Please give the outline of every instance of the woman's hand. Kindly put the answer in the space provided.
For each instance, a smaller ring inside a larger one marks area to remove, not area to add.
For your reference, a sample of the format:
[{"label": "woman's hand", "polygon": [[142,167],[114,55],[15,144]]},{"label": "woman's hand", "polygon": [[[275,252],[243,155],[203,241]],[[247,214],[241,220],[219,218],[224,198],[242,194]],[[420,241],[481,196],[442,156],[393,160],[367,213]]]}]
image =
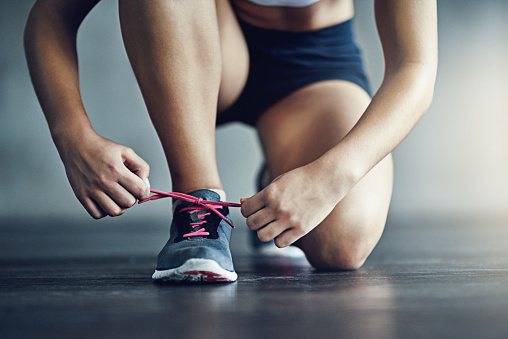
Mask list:
[{"label": "woman's hand", "polygon": [[288,246],[305,235],[321,223],[331,212],[343,196],[334,191],[329,179],[323,172],[316,163],[311,163],[305,166],[290,171],[278,177],[263,190],[250,198],[241,200],[242,204],[241,211],[243,216],[247,218],[246,222],[249,229],[257,231],[259,239],[265,242],[275,239],[275,244],[280,248]]},{"label": "woman's hand", "polygon": [[91,135],[81,139],[77,142],[69,142],[61,154],[68,178],[75,195],[90,215],[96,219],[106,216],[119,216],[135,204],[137,199],[143,199],[149,196],[149,185],[148,181],[149,167],[145,161],[135,154],[132,149],[115,143],[92,132]]}]

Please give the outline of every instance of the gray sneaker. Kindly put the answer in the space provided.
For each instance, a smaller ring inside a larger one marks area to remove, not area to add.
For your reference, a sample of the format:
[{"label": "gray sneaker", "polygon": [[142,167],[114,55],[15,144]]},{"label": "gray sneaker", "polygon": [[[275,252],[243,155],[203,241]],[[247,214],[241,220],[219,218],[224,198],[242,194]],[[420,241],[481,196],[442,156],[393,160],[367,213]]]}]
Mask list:
[{"label": "gray sneaker", "polygon": [[152,279],[160,281],[195,282],[234,282],[238,278],[234,269],[229,244],[232,226],[228,207],[237,204],[222,203],[218,194],[209,190],[202,189],[190,193],[190,198],[195,197],[193,202],[183,201],[176,207],[170,229],[170,238],[158,256],[157,267]]}]

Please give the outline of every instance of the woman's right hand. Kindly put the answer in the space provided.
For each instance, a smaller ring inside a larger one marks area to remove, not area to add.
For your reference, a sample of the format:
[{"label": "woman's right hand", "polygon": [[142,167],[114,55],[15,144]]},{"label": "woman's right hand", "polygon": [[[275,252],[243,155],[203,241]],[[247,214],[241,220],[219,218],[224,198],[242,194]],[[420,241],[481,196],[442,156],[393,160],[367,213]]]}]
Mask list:
[{"label": "woman's right hand", "polygon": [[136,199],[142,199],[149,195],[149,186],[146,180],[149,174],[149,166],[130,149],[103,138],[93,131],[83,105],[80,90],[76,38],[78,29],[83,19],[100,0],[64,1],[46,1],[38,0],[30,12],[24,32],[24,45],[31,78],[53,138],[65,167],[68,178],[75,194],[90,215],[98,219],[107,215],[117,216],[136,203]]},{"label": "woman's right hand", "polygon": [[148,181],[150,166],[131,149],[104,138],[94,132],[76,142],[69,142],[65,147],[65,151],[61,155],[70,184],[77,198],[92,217],[98,219],[107,216],[119,216],[135,204],[137,200],[147,198],[150,193],[150,189]]}]

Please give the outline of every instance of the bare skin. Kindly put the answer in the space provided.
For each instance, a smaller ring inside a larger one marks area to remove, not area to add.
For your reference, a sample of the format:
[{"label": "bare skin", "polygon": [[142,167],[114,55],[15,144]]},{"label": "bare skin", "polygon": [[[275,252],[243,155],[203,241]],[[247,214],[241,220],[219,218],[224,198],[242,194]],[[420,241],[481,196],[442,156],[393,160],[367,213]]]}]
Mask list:
[{"label": "bare skin", "polygon": [[[333,182],[321,182],[330,179],[313,173],[320,173],[320,157],[335,145],[339,143],[355,124],[370,102],[369,96],[360,87],[344,81],[329,81],[312,85],[298,91],[271,108],[258,122],[258,129],[263,144],[270,173],[277,180],[258,196],[266,206],[248,217],[247,223],[251,229],[257,230],[260,238],[265,241],[275,238],[276,245],[283,247],[289,232],[283,228],[284,233],[279,235],[278,224],[283,226],[287,223],[303,228],[315,221],[308,218],[315,217],[320,224],[296,242],[297,246],[302,249],[313,266],[323,269],[338,267],[345,269],[359,268],[380,239],[385,224],[391,196],[393,181],[393,166],[391,156],[387,156],[353,187],[338,204],[334,201]],[[303,211],[312,209],[324,211],[323,215],[315,214],[282,214],[295,206],[282,206],[280,202],[299,206]],[[286,194],[304,195],[311,199],[304,201],[281,197]],[[301,192],[285,192],[284,181],[291,181],[291,187]],[[306,179],[298,179],[301,175]],[[326,214],[329,208],[331,212]]]},{"label": "bare skin", "polygon": [[[262,241],[274,239],[277,246],[282,247],[294,243],[301,248],[315,267],[325,269],[355,269],[361,266],[379,240],[385,224],[392,189],[393,171],[390,153],[408,134],[427,109],[432,98],[437,62],[436,1],[377,0],[375,9],[378,29],[383,47],[386,66],[383,84],[372,100],[357,85],[344,81],[329,81],[313,84],[299,90],[269,108],[259,119],[257,126],[273,181],[265,190],[242,202],[242,212],[250,229],[255,230]],[[216,165],[214,135],[215,116],[233,104],[240,94],[248,72],[248,57],[245,43],[235,15],[251,24],[266,28],[301,31],[322,28],[347,20],[354,15],[351,0],[324,0],[305,8],[278,8],[257,6],[244,0],[226,1],[200,1],[122,0],[120,4],[120,14],[125,45],[149,112],[166,154],[175,191],[187,192],[200,188],[222,188]],[[135,199],[145,197],[149,188],[143,181],[148,175],[148,165],[121,146],[99,137],[92,129],[82,106],[77,79],[74,42],[76,29],[96,1],[82,1],[77,8],[72,0],[38,0],[27,24],[25,43],[32,77],[51,130],[77,197],[93,217],[121,214]],[[58,38],[50,45],[41,31],[55,32]]]},{"label": "bare skin", "polygon": [[214,2],[193,1],[177,2],[161,0],[151,1],[123,1],[119,3],[122,32],[126,49],[147,106],[150,115],[165,151],[172,178],[173,190],[181,192],[190,192],[200,188],[222,189],[215,157],[215,125],[217,101],[221,79],[221,57],[219,33]]},{"label": "bare skin", "polygon": [[77,29],[88,12],[94,7],[98,0],[74,1],[57,0],[37,1],[31,12],[25,30],[25,49],[30,72],[35,89],[44,112],[54,141],[65,167],[69,181],[78,199],[91,216],[97,219],[106,216],[118,216],[135,204],[136,200],[148,196],[149,190],[146,180],[149,174],[149,165],[129,148],[115,143],[100,136],[94,131],[86,114],[80,94],[76,45],[75,47]]},{"label": "bare skin", "polygon": [[[376,1],[376,19],[385,57],[386,68],[384,81],[371,102],[355,85],[337,82],[311,85],[291,95],[265,113],[258,122],[258,128],[272,175],[275,179],[266,189],[247,200],[243,200],[242,212],[250,229],[257,230],[261,241],[275,239],[276,246],[283,247],[295,242],[303,250],[314,267],[325,269],[355,269],[361,266],[379,240],[386,221],[392,187],[393,173],[390,153],[408,134],[430,105],[437,66],[436,4],[430,1],[407,2],[399,1]],[[312,122],[302,112],[322,112]],[[309,134],[307,126],[322,126]],[[312,97],[316,105],[307,104]],[[329,103],[330,96],[336,102]],[[294,126],[297,120],[300,126]]]}]

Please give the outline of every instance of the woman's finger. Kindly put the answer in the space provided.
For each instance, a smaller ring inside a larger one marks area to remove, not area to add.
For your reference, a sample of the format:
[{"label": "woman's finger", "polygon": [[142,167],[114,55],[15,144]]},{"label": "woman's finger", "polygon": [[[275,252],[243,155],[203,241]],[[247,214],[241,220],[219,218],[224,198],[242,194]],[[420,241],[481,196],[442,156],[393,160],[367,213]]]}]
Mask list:
[{"label": "woman's finger", "polygon": [[295,229],[287,229],[281,233],[276,237],[274,238],[274,242],[277,247],[282,248],[286,247],[290,245],[299,239],[302,235],[298,234],[298,231]]},{"label": "woman's finger", "polygon": [[106,191],[107,195],[121,208],[126,209],[132,207],[137,201],[136,197],[125,188],[120,183],[116,183],[110,189]]},{"label": "woman's finger", "polygon": [[246,220],[246,223],[249,229],[253,230],[257,230],[263,227],[276,220],[275,216],[271,211],[270,209],[264,208],[260,210],[249,216]]},{"label": "woman's finger", "polygon": [[265,203],[263,197],[263,191],[247,199],[241,199],[242,204],[241,208],[241,212],[244,217],[247,218],[258,211],[262,209],[265,205]]},{"label": "woman's finger", "polygon": [[136,199],[141,200],[145,198],[150,194],[149,190],[149,186],[147,183],[147,178],[142,179],[128,169],[126,167],[124,172],[123,171],[121,176],[117,180],[120,185],[131,195]]},{"label": "woman's finger", "polygon": [[134,173],[139,177],[143,179],[148,178],[150,170],[149,165],[131,149],[127,147],[127,149],[124,153],[124,164],[130,171]]},{"label": "woman's finger", "polygon": [[93,196],[92,198],[104,212],[108,215],[112,217],[121,215],[125,212],[125,208],[120,207],[109,195],[102,191],[96,191]]},{"label": "woman's finger", "polygon": [[129,172],[124,174],[121,184],[138,199],[141,200],[147,198],[150,194],[150,186],[148,180],[150,169],[149,165],[131,149],[129,147],[123,156],[124,165]]},{"label": "woman's finger", "polygon": [[279,221],[274,221],[263,227],[257,231],[258,237],[262,242],[267,242],[274,239],[286,230],[286,228],[284,224],[283,224]]},{"label": "woman's finger", "polygon": [[107,214],[102,210],[98,204],[94,202],[91,198],[85,197],[87,198],[81,199],[78,198],[83,206],[90,215],[95,219],[100,219],[106,216]]}]

